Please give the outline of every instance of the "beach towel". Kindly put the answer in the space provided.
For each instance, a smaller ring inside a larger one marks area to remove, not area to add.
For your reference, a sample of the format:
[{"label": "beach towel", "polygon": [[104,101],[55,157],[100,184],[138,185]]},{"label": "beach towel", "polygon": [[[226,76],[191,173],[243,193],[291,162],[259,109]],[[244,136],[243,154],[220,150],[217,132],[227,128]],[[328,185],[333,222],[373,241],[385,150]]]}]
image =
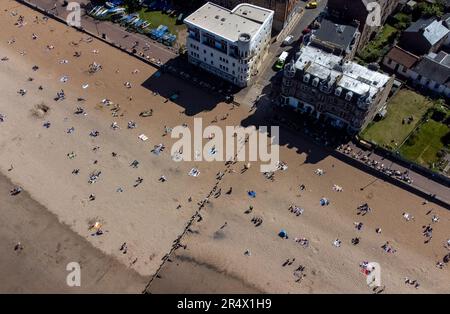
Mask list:
[{"label": "beach towel", "polygon": [[192,168],[189,172],[188,174],[189,176],[198,177],[200,173],[200,171],[196,168]]},{"label": "beach towel", "polygon": [[148,138],[145,134],[141,134],[137,137],[143,141],[147,141],[148,139]]}]

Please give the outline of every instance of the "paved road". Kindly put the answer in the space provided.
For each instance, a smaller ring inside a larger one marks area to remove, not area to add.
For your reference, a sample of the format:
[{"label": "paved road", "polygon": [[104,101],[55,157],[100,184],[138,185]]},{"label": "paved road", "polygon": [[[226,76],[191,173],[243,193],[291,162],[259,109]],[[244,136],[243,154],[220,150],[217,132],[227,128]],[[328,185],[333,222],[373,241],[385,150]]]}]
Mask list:
[{"label": "paved road", "polygon": [[[130,33],[114,24],[107,22],[103,22],[99,23],[85,14],[82,18],[82,26],[91,33],[101,36],[102,33],[107,34],[109,40],[122,47],[129,49],[135,48],[139,52],[143,52],[146,56],[159,60],[163,63],[175,57],[176,53],[140,34]],[[272,45],[269,51],[270,55],[267,60],[265,68],[261,72],[256,84],[252,87],[244,90],[241,92],[251,95],[244,104],[250,105],[253,102],[248,99],[254,99],[261,94],[262,89],[271,84],[270,80],[277,73],[272,70],[272,66],[276,58],[282,51],[289,50],[291,58],[294,55],[299,46],[296,41],[289,47],[281,47],[281,41]],[[450,202],[450,189],[413,171],[409,170],[409,175],[414,181],[414,186],[431,194],[436,194],[440,199]],[[296,26],[290,33],[297,41],[301,35],[302,30],[308,26],[320,13],[326,6],[328,0],[321,0],[317,9],[309,10],[305,10],[304,14]],[[43,9],[47,10],[60,17],[65,18],[68,13],[62,5],[63,0],[26,0],[29,2],[37,5]],[[407,169],[399,165],[394,162],[372,153],[371,158],[402,172]],[[258,111],[263,112],[271,112],[272,103],[270,97],[263,97],[258,104]],[[88,3],[90,0],[79,0],[80,3]],[[137,40],[139,44],[135,46]],[[305,135],[297,134],[302,137]],[[365,155],[370,152],[364,152]]]},{"label": "paved road", "polygon": [[[266,89],[270,90],[269,86],[273,83],[271,81],[274,76],[281,73],[273,70],[273,66],[276,60],[282,51],[288,51],[289,55],[288,60],[293,57],[300,47],[299,43],[299,39],[302,34],[302,31],[314,21],[319,14],[324,10],[327,5],[328,0],[319,0],[317,9],[305,9],[306,3],[302,1],[298,4],[304,11],[302,16],[293,29],[277,42],[273,43],[269,49],[269,54],[266,58],[256,81],[252,86],[245,88],[235,95],[235,99],[242,104],[252,105],[256,98],[266,92]],[[294,42],[289,46],[282,47],[282,42],[289,34],[294,36]]]},{"label": "paved road", "polygon": [[[103,33],[106,34],[109,41],[120,47],[131,50],[135,48],[138,54],[143,53],[149,59],[153,58],[163,63],[177,56],[177,49],[175,48],[165,46],[152,40],[147,36],[137,33],[128,32],[123,28],[117,25],[107,21],[98,21],[84,14],[84,10],[82,9],[81,25],[83,28],[91,33],[101,37]],[[36,5],[43,9],[48,11],[53,14],[65,19],[69,12],[62,5],[64,0],[25,0],[28,2]],[[90,0],[77,0],[81,4],[88,4]],[[137,41],[139,45],[135,45]]]},{"label": "paved road", "polygon": [[[117,25],[107,21],[98,21],[84,14],[84,10],[82,10],[83,14],[81,24],[84,29],[98,36],[107,35],[107,39],[118,46],[129,50],[136,49],[138,54],[143,53],[149,59],[153,58],[163,63],[177,56],[177,49],[165,46],[152,40],[148,37],[141,34],[128,32],[123,28]],[[298,43],[294,42],[291,47],[281,47],[281,40],[272,45],[269,51],[269,57],[265,63],[265,67],[261,73],[257,81],[259,85],[264,86],[270,84],[270,79],[277,73],[272,70],[272,66],[275,61],[277,56],[284,50],[291,50],[291,56],[295,55],[295,47],[298,47]],[[304,14],[296,26],[290,33],[297,41],[301,35],[302,30],[310,24],[326,6],[328,0],[320,0],[318,8],[314,9],[304,9],[306,2],[301,1],[299,5],[305,10]],[[63,0],[26,0],[53,14],[63,18],[69,13],[63,5]],[[90,0],[77,0],[81,4],[88,4]]]},{"label": "paved road", "polygon": [[[282,51],[289,51],[290,57],[294,57],[299,48],[299,43],[298,41],[301,35],[303,30],[314,21],[319,14],[325,9],[328,0],[320,0],[317,9],[305,9],[306,2],[301,1],[300,5],[304,10],[304,14],[293,29],[289,34],[294,36],[294,42],[290,46],[282,47],[282,42],[284,38],[282,38],[277,42],[272,45],[269,50],[270,55],[266,62],[266,68],[262,72],[257,82],[261,85],[265,86],[269,84],[271,78],[277,73],[273,70],[272,66]],[[285,37],[287,37],[287,33]]]}]

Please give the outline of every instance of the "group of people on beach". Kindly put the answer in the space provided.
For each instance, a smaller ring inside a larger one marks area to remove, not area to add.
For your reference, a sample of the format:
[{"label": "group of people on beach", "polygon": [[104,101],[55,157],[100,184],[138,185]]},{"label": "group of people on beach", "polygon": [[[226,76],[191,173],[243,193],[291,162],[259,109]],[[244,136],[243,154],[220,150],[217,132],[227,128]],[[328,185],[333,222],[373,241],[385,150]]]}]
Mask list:
[{"label": "group of people on beach", "polygon": [[[197,203],[198,207],[196,213],[185,230],[189,231],[192,224],[203,220],[202,211],[210,201],[211,197],[218,198],[223,195],[220,185],[225,175],[237,172],[231,167],[238,162],[234,159],[225,162],[225,168],[216,173],[216,182],[206,197]],[[407,182],[413,183],[407,171],[402,172],[394,170],[375,160],[371,160],[368,156],[353,152],[351,147],[346,146],[339,148],[344,152],[387,174]],[[423,226],[423,234],[427,242],[432,241],[433,225],[440,221],[438,215],[432,215],[430,224]],[[353,224],[358,236],[351,239],[351,245],[358,245],[362,239],[360,235],[366,228],[363,222],[357,221]],[[258,214],[253,215],[256,211],[251,204],[244,213],[248,214],[252,213],[251,222],[257,227],[263,225],[263,217]],[[116,105],[109,99],[103,99],[100,105],[111,108],[112,117],[119,117],[120,106]],[[292,272],[296,282],[301,282],[306,275],[306,266],[300,265]],[[87,116],[87,110],[82,106],[86,99],[79,97],[74,112],[76,116]],[[356,215],[364,216],[372,212],[372,208],[365,202],[356,207]],[[307,237],[294,237],[294,242],[303,248],[309,248],[314,245]],[[88,184],[93,184],[99,182],[103,171],[95,170],[88,175]],[[289,212],[297,216],[305,215],[305,208],[293,204],[288,208]],[[96,222],[92,227],[94,231],[93,236],[100,236],[106,234],[101,223]],[[93,61],[88,67],[88,72],[92,75],[102,70],[103,66]],[[393,254],[398,252],[391,243],[387,241],[380,247],[387,253]],[[152,153],[157,156],[164,154],[165,145],[161,143],[153,146]],[[65,90],[61,89],[56,94],[55,101],[63,102],[67,97]],[[436,263],[437,268],[443,269],[450,261],[450,252],[443,260]],[[98,140],[103,133],[95,129],[88,134],[84,134],[94,140]],[[136,180],[129,184],[136,189],[143,184],[145,179],[138,175]],[[117,249],[124,254],[128,254],[129,250],[127,242],[123,242]],[[18,186],[10,190],[10,196],[16,196],[22,192],[22,187]],[[330,241],[335,248],[340,248],[343,244],[342,240],[337,238]],[[417,280],[405,279],[405,284],[413,285],[416,289],[420,286]],[[134,169],[138,169],[140,164],[139,160],[133,159],[128,166]],[[405,211],[402,215],[405,221],[414,221],[414,216]],[[240,171],[241,176],[251,168],[251,163],[245,163]],[[138,128],[136,121],[130,120],[127,124],[127,129],[134,129]],[[198,177],[201,171],[197,168],[192,168],[188,175]],[[15,25],[21,27],[26,24],[23,16],[19,16]],[[114,131],[120,131],[119,123],[115,121],[108,126]],[[162,173],[156,180],[161,183],[168,182],[168,177]],[[288,170],[287,164],[280,161],[277,166],[277,170]],[[289,258],[281,265],[284,267],[293,265],[295,258]],[[162,137],[166,136],[173,130],[169,127],[164,125]],[[88,202],[93,202],[98,198],[94,193],[90,193],[87,198]],[[126,90],[133,89],[133,84],[126,80],[123,84]],[[322,169],[316,169],[315,174],[321,177],[326,175],[326,171]],[[252,199],[256,198],[256,191],[250,189],[246,194]],[[265,178],[274,181],[274,172],[264,173]],[[27,94],[27,89],[21,88],[17,93],[24,98]],[[66,154],[69,160],[75,159],[77,155],[73,151]],[[336,184],[331,188],[336,192],[343,192],[343,188]],[[186,247],[182,242],[181,236],[174,244],[178,247]],[[224,188],[225,195],[232,195],[233,187]],[[23,250],[23,245],[19,242],[15,245],[14,250],[19,251]],[[67,135],[75,134],[75,127],[71,127],[66,130]],[[74,176],[82,172],[81,168],[76,168],[71,171]],[[0,113],[0,123],[6,122],[6,114]],[[51,121],[47,121],[42,125],[47,129],[51,129]],[[306,186],[302,183],[299,188],[301,193],[306,193]],[[280,232],[280,238],[289,239],[287,232]],[[38,34],[32,33],[32,40],[40,41]],[[75,51],[73,56],[79,59],[82,55],[80,51]],[[94,153],[101,149],[97,144],[91,149]],[[125,188],[121,186],[115,190],[119,193],[125,192]],[[323,206],[329,205],[329,200],[322,197]],[[66,83],[69,78],[64,75],[60,83]],[[46,46],[48,50],[54,50],[54,46],[50,44]],[[381,228],[377,227],[374,232],[381,235]],[[222,116],[221,120],[225,120],[229,117],[228,113]],[[445,245],[450,251],[450,238]],[[88,44],[92,42],[92,37],[84,40]],[[252,256],[248,248],[244,254],[248,256]],[[32,69],[35,73],[40,68],[36,65]],[[118,153],[112,152],[111,157],[117,157]],[[131,73],[136,75],[140,71],[136,69]],[[87,89],[89,84],[84,84],[82,88]],[[220,228],[224,229],[227,225],[227,221]],[[212,123],[219,122],[216,116]],[[93,53],[98,54],[98,50],[94,48]],[[176,209],[181,209],[182,205],[178,204]],[[149,116],[153,115],[153,108],[149,114]],[[187,201],[192,203],[192,196]],[[98,160],[94,160],[94,164],[98,164]],[[137,263],[137,257],[132,263]],[[1,60],[7,61],[6,57]],[[11,45],[15,41],[10,41]]]},{"label": "group of people on beach", "polygon": [[355,151],[353,147],[347,144],[348,145],[339,145],[338,150],[367,165],[389,176],[408,183],[411,184],[414,182],[410,175],[408,170],[401,171],[397,169],[392,168],[375,159],[370,158],[371,154],[364,151],[363,150]]}]

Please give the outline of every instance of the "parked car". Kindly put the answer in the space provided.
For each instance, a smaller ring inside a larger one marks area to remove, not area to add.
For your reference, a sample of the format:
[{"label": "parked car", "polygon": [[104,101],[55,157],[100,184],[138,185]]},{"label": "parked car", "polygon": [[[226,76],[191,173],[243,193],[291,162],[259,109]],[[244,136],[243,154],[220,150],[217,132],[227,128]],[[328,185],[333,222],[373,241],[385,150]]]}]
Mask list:
[{"label": "parked car", "polygon": [[284,39],[283,44],[285,46],[292,44],[293,40],[294,40],[294,36],[293,35],[289,35]]},{"label": "parked car", "polygon": [[313,9],[317,8],[318,5],[316,1],[311,1],[313,2],[309,2],[306,6],[307,9]]}]

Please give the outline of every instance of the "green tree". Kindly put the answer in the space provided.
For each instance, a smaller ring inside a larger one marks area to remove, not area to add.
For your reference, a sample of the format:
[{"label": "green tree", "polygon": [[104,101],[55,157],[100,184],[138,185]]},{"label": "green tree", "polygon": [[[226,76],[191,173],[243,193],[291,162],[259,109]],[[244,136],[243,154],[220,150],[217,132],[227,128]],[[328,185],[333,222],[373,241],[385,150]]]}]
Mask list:
[{"label": "green tree", "polygon": [[432,4],[430,4],[426,2],[421,2],[417,4],[414,10],[413,15],[416,19],[420,18],[424,18],[435,17],[435,16],[440,17],[444,14],[444,5],[442,1],[436,1],[436,3]]},{"label": "green tree", "polygon": [[137,11],[141,9],[141,5],[139,0],[124,0],[124,5],[126,6],[127,10],[128,13],[132,13]]}]

